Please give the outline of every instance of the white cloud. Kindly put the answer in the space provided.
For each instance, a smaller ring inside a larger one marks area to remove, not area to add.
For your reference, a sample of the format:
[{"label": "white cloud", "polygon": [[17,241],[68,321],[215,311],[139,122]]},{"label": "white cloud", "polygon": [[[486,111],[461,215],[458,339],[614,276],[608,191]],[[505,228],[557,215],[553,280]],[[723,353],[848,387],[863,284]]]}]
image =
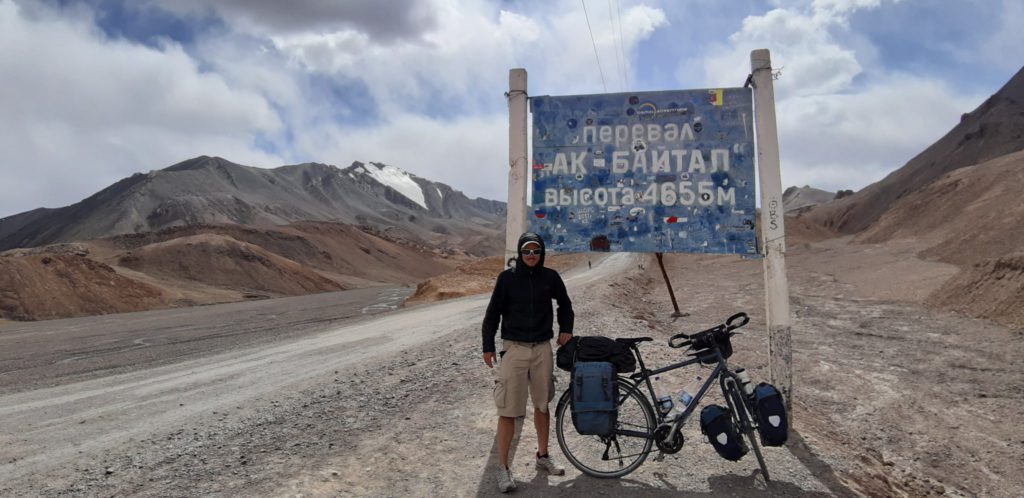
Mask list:
[{"label": "white cloud", "polygon": [[[285,3],[270,1],[145,0],[187,17],[181,22],[224,22],[215,29],[195,28],[195,41],[184,47],[168,42],[156,48],[108,38],[97,28],[89,7],[51,7],[28,0],[0,0],[0,74],[4,74],[4,92],[0,92],[0,143],[7,155],[0,171],[0,216],[39,206],[72,203],[133,172],[159,168],[199,154],[220,155],[237,162],[263,167],[311,160],[347,166],[353,160],[385,162],[476,195],[504,200],[507,174],[507,117],[504,97],[509,68],[524,67],[530,71],[529,93],[559,95],[604,92],[593,49],[596,44],[609,92],[653,84],[643,79],[662,68],[633,66],[655,32],[701,28],[698,24],[670,26],[667,10],[699,8],[693,4],[663,2],[660,9],[633,2],[621,5],[621,31],[606,2],[588,0],[593,46],[579,0],[496,4],[490,0],[357,1],[309,0]],[[959,93],[926,77],[887,71],[871,39],[851,31],[849,20],[855,13],[893,4],[885,0],[777,0],[773,10],[746,18],[731,37],[709,29],[707,49],[683,62],[676,74],[690,86],[704,74],[704,86],[737,86],[749,71],[749,52],[756,48],[771,48],[774,67],[783,69],[776,90],[785,184],[807,183],[823,188],[856,188],[882,177],[939,137],[982,98]],[[1010,19],[993,31],[979,54],[1012,67],[1014,48],[1024,43],[1014,21],[1024,17],[1020,2],[1003,2]],[[678,54],[647,52],[643,59],[671,60]]]},{"label": "white cloud", "polygon": [[908,75],[896,74],[854,93],[793,98],[778,102],[777,113],[784,186],[807,184],[828,190],[859,189],[881,178],[907,161],[943,135],[958,122],[960,115],[980,102],[981,96],[960,96],[941,83]]},{"label": "white cloud", "polygon": [[856,36],[843,37],[848,46],[839,42],[835,33],[846,30],[849,15],[860,9],[879,8],[881,0],[815,0],[808,2],[792,2],[759,16],[744,18],[741,30],[730,36],[727,43],[720,44],[703,62],[709,86],[735,86],[737,68],[749,68],[749,53],[756,48],[771,49],[773,69],[781,69],[780,78],[774,83],[784,186],[805,184],[829,190],[858,189],[880,179],[931,144],[957,123],[960,114],[976,106],[983,99],[975,95],[961,95],[938,81],[865,64],[877,64],[877,51],[866,39]]},{"label": "white cloud", "polygon": [[[275,37],[275,46],[301,66],[365,81],[381,111],[382,121],[372,127],[320,126],[296,138],[295,154],[343,165],[355,160],[387,162],[426,178],[447,183],[472,195],[504,200],[507,194],[508,118],[502,93],[507,90],[509,68],[526,66],[530,72],[530,94],[594,93],[602,90],[589,34],[579,5],[567,1],[551,7],[552,11],[527,15],[505,11],[494,12],[486,4],[448,1],[437,12],[438,29],[424,34],[422,41],[393,43],[385,46],[366,39],[350,47],[337,43],[337,34]],[[640,5],[622,10],[622,49],[633,52],[638,44],[667,23],[663,11]],[[432,99],[459,107],[454,117],[429,117],[410,108],[421,99]],[[610,28],[595,31],[595,41],[606,65],[620,48]],[[611,80],[615,75],[605,68],[610,90],[615,90]]]},{"label": "white cloud", "polygon": [[1021,66],[1021,59],[1019,55],[1024,44],[1024,4],[1017,0],[1002,0],[1001,7],[1000,24],[990,31],[990,36],[978,50],[960,49],[960,55],[966,59],[982,58],[995,67],[1004,68],[1008,70],[1018,70]]},{"label": "white cloud", "polygon": [[16,2],[0,1],[0,74],[4,74],[4,91],[0,93],[0,146],[5,152],[0,177],[0,216],[38,207],[65,205],[85,197],[131,172],[165,166],[196,155],[213,152],[239,161],[270,166],[279,160],[251,146],[256,133],[275,133],[282,125],[268,103],[259,94],[230,87],[221,76],[203,72],[177,45],[169,44],[157,50],[118,40],[106,40],[96,31],[87,11],[59,14],[34,4],[30,17]]}]

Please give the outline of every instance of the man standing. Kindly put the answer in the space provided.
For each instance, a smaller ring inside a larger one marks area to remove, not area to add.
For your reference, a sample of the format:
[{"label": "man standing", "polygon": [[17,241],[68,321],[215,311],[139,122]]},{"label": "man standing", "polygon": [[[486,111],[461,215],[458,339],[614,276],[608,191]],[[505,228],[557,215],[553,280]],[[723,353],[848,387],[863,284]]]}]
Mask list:
[{"label": "man standing", "polygon": [[553,314],[552,299],[558,302],[557,319],[559,327],[558,345],[564,345],[572,336],[574,314],[564,283],[557,271],[544,267],[544,243],[540,236],[527,232],[520,236],[517,246],[519,250],[515,266],[499,274],[482,324],[483,342],[483,358],[488,367],[492,368],[495,361],[495,336],[500,322],[504,349],[494,390],[494,396],[498,417],[497,436],[500,467],[498,471],[498,487],[501,492],[508,492],[516,488],[510,471],[508,458],[515,429],[515,417],[525,417],[528,390],[534,406],[534,424],[537,432],[538,446],[536,457],[536,468],[555,475],[564,475],[564,468],[553,462],[548,454],[550,419],[548,405],[554,396],[552,347],[550,341],[553,337]]}]

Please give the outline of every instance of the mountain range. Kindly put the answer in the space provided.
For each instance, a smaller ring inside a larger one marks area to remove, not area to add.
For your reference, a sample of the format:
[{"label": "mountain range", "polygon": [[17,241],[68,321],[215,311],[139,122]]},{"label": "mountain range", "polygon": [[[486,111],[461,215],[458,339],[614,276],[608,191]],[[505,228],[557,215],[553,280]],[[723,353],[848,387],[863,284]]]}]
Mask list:
[{"label": "mountain range", "polygon": [[218,157],[199,156],[157,171],[133,174],[77,203],[57,209],[42,208],[0,219],[0,250],[93,239],[123,234],[157,231],[171,227],[202,224],[235,224],[251,226],[275,226],[300,221],[327,221],[366,226],[389,233],[393,237],[424,245],[453,247],[474,255],[490,255],[500,251],[501,238],[496,235],[504,229],[505,203],[479,198],[471,199],[447,185],[418,177],[395,167],[377,163],[355,163],[344,169],[324,164],[309,163],[265,169],[239,165]]},{"label": "mountain range", "polygon": [[479,257],[496,255],[503,250],[505,203],[478,198],[472,199],[447,185],[424,179],[387,164],[355,162],[347,168],[311,163],[263,169],[236,164],[218,157],[199,156],[154,172],[134,174],[73,205],[55,209],[42,208],[0,219],[0,265],[0,318],[25,320],[55,318],[306,294],[381,285],[411,285]]}]

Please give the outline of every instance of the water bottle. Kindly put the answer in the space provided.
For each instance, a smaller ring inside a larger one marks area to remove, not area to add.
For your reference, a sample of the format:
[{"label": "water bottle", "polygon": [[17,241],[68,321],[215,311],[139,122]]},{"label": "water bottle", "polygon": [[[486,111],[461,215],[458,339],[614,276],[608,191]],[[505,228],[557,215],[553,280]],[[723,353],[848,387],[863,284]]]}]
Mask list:
[{"label": "water bottle", "polygon": [[672,410],[674,403],[671,395],[666,393],[666,389],[664,383],[661,382],[661,376],[654,376],[654,389],[656,397],[658,401],[658,409],[662,415],[666,415]]},{"label": "water bottle", "polygon": [[734,371],[740,382],[741,387],[744,393],[749,397],[753,395],[754,388],[752,384],[751,380],[747,372],[742,367]]},{"label": "water bottle", "polygon": [[690,383],[683,387],[679,394],[680,410],[684,410],[692,401],[694,396],[701,386],[702,377],[698,374]]},{"label": "water bottle", "polygon": [[693,380],[679,391],[678,401],[667,416],[666,419],[669,421],[673,421],[681,415],[692,401],[696,393],[699,389],[701,385],[702,377],[698,374]]}]

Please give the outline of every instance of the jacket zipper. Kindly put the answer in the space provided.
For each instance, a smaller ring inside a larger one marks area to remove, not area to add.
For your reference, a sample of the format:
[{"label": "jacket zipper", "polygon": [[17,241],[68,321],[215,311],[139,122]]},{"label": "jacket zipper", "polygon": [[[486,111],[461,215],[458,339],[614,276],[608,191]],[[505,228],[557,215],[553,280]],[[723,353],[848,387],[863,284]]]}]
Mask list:
[{"label": "jacket zipper", "polygon": [[530,307],[531,315],[530,313],[531,323],[535,322],[534,309],[534,302],[535,300],[534,295],[533,272],[531,271],[529,276],[530,296]]}]

